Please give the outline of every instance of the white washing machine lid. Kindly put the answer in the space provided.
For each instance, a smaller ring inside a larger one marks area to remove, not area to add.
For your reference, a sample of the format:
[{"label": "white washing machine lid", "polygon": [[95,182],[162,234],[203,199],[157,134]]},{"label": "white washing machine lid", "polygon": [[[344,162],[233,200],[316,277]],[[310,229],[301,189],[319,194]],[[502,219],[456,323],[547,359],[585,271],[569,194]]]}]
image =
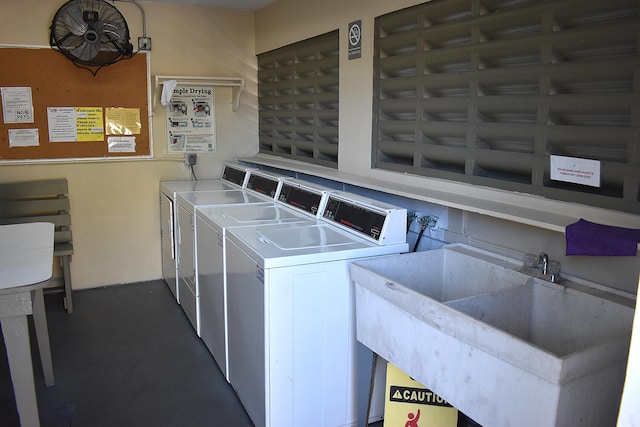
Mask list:
[{"label": "white washing machine lid", "polygon": [[234,204],[263,203],[269,201],[267,197],[253,193],[248,192],[244,190],[236,189],[238,190],[214,191],[205,191],[181,193],[177,194],[177,201],[179,205],[185,206],[189,209],[193,209],[195,214],[195,208],[200,206],[230,205]]},{"label": "white washing machine lid", "polygon": [[352,236],[337,230],[335,227],[330,227],[319,224],[311,224],[291,229],[279,229],[267,228],[258,230],[257,234],[261,240],[266,240],[281,250],[286,251],[305,249],[314,249],[318,248],[323,249],[327,247],[335,248],[346,245],[362,245],[365,241],[354,240]]},{"label": "white washing machine lid", "polygon": [[251,204],[250,206],[240,205],[234,205],[198,208],[196,212],[197,217],[200,218],[210,225],[225,228],[230,227],[268,224],[304,221],[310,217],[275,202],[264,202],[266,203]]},{"label": "white washing machine lid", "polygon": [[172,198],[176,196],[176,193],[202,191],[211,191],[240,189],[240,187],[234,184],[220,180],[206,180],[204,181],[169,181],[160,183],[162,193]]},{"label": "white washing machine lid", "polygon": [[226,233],[227,239],[237,245],[251,256],[258,263],[264,268],[272,268],[360,258],[365,257],[405,252],[409,249],[407,243],[392,245],[379,245],[337,228],[322,221],[310,220],[304,222],[273,225],[255,226],[236,228],[229,228]]}]

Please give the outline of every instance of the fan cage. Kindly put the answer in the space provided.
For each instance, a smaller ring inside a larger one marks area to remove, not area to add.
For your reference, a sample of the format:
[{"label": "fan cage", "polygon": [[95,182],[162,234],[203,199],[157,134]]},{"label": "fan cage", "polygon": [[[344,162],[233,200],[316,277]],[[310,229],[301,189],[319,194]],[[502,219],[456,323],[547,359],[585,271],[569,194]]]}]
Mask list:
[{"label": "fan cage", "polygon": [[51,27],[50,42],[52,48],[58,50],[77,65],[82,66],[101,67],[112,64],[133,54],[133,47],[130,42],[130,38],[128,26],[122,14],[112,5],[102,0],[70,0],[61,6],[54,16]]}]

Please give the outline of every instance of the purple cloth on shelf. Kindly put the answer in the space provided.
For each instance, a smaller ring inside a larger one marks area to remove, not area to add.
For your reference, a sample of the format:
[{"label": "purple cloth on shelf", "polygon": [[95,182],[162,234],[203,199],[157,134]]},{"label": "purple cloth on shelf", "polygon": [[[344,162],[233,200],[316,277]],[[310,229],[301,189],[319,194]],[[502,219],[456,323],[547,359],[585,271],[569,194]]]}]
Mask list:
[{"label": "purple cloth on shelf", "polygon": [[609,256],[635,256],[637,253],[637,246],[640,241],[640,230],[604,225],[590,222],[580,218],[579,221],[566,227],[566,255]]}]

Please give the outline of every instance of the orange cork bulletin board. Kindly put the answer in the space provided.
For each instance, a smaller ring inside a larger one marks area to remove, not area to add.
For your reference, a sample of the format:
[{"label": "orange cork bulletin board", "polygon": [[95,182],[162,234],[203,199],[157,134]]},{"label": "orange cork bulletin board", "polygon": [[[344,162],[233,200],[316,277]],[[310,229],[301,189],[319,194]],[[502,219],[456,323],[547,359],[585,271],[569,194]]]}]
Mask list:
[{"label": "orange cork bulletin board", "polygon": [[[0,86],[6,94],[15,92],[16,88],[31,88],[32,111],[26,113],[32,115],[31,123],[15,117],[20,116],[9,108],[0,110],[0,162],[18,160],[102,159],[108,160],[138,156],[151,156],[150,130],[148,54],[141,53],[100,69],[95,76],[90,72],[77,66],[59,52],[50,48],[0,47]],[[76,137],[66,141],[67,134],[49,126],[57,127],[57,110],[77,112]],[[138,116],[135,126],[121,127],[114,124],[120,120],[127,121]],[[82,124],[88,110],[91,116],[90,125]],[[19,142],[22,134],[27,135],[28,142]],[[101,132],[99,125],[101,119],[103,128]],[[34,137],[37,133],[37,144]],[[125,144],[119,146],[122,140]]]}]

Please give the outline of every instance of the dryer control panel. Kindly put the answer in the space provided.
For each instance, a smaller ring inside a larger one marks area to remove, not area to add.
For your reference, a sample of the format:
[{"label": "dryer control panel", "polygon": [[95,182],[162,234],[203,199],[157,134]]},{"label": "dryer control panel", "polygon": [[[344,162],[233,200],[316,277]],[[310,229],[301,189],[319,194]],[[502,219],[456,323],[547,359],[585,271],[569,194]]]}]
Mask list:
[{"label": "dryer control panel", "polygon": [[323,213],[323,219],[328,221],[348,230],[364,236],[382,245],[389,244],[406,243],[406,209],[389,205],[381,206],[380,202],[371,200],[372,203],[368,203],[361,197],[357,199],[348,197],[342,197],[336,194],[329,194],[327,203]]},{"label": "dryer control panel", "polygon": [[318,188],[314,188],[298,182],[289,181],[285,181],[282,185],[278,200],[283,203],[301,211],[308,213],[317,218],[321,213],[326,203],[328,191]]},{"label": "dryer control panel", "polygon": [[221,179],[228,182],[232,183],[241,187],[244,187],[246,178],[249,173],[247,169],[237,168],[231,165],[226,164]]},{"label": "dryer control panel", "polygon": [[275,200],[280,189],[281,185],[281,178],[268,174],[256,171],[251,171],[246,187],[248,189],[267,196]]},{"label": "dryer control panel", "polygon": [[359,233],[364,234],[378,242],[380,238],[385,219],[385,215],[379,212],[372,211],[365,208],[349,202],[330,197],[324,212],[323,217],[339,224]]}]

